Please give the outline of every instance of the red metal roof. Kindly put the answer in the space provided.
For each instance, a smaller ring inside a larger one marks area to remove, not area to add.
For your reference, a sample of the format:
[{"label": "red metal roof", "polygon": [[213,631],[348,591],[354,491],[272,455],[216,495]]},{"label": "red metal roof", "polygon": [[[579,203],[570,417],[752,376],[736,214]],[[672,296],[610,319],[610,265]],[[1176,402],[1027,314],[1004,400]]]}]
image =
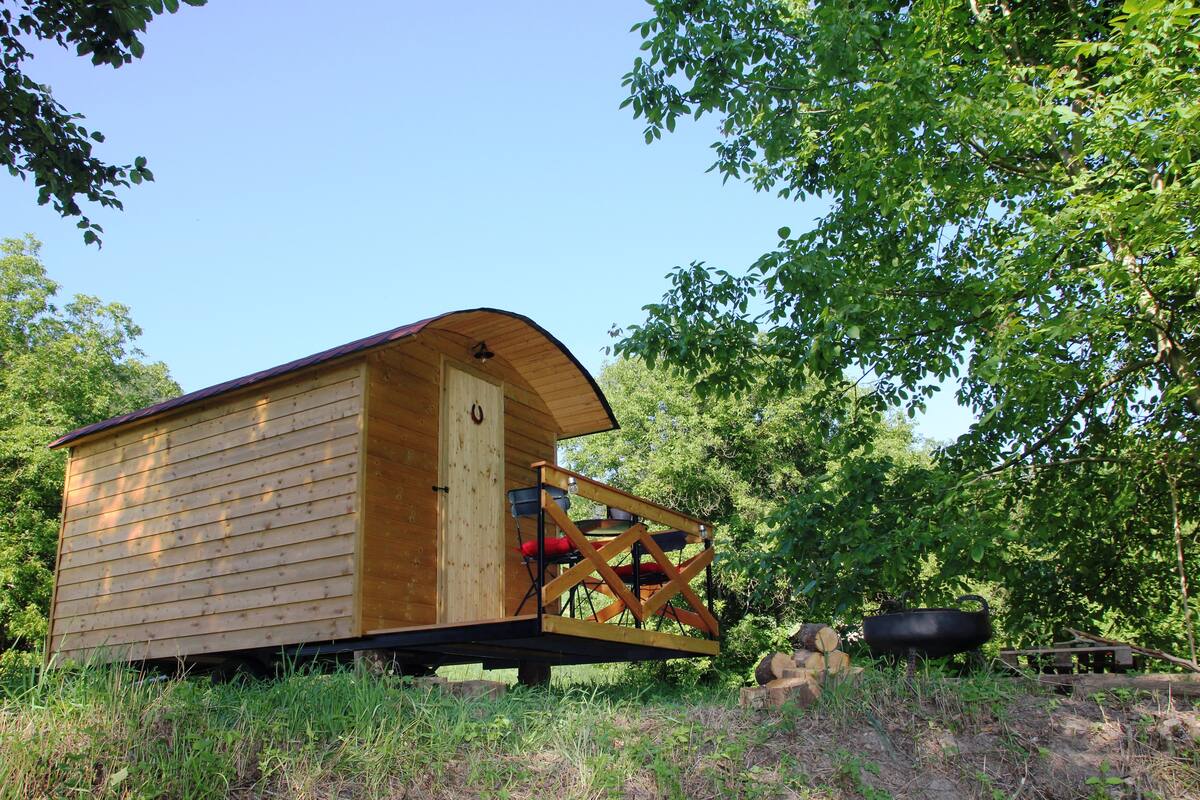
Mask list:
[{"label": "red metal roof", "polygon": [[81,427],[62,436],[50,444],[51,449],[62,446],[82,437],[179,408],[338,358],[367,350],[417,334],[431,323],[459,314],[482,311],[502,314],[525,322],[557,346],[587,379],[615,429],[618,424],[607,400],[591,375],[560,341],[528,317],[512,312],[485,307],[448,312],[373,335],[277,366],[189,393],[122,415]]}]

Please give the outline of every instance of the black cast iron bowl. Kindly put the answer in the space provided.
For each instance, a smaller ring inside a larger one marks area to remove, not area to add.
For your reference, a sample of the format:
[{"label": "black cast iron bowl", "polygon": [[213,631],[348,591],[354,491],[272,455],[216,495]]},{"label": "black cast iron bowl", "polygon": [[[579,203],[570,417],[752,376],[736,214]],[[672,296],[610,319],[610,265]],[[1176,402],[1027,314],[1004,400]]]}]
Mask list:
[{"label": "black cast iron bowl", "polygon": [[872,654],[877,657],[887,655],[906,657],[911,651],[927,658],[938,658],[977,649],[991,638],[990,614],[986,601],[977,595],[963,595],[955,602],[974,601],[981,605],[981,611],[970,611],[954,608],[917,608],[864,617],[864,637]]}]

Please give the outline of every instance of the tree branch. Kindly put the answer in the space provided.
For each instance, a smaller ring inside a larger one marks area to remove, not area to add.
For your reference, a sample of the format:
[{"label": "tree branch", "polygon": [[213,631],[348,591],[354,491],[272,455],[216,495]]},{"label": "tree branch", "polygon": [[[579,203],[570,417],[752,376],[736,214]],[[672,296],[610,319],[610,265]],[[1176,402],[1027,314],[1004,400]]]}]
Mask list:
[{"label": "tree branch", "polygon": [[1155,359],[1146,358],[1131,362],[1116,372],[1101,384],[1086,392],[1075,401],[1061,419],[1037,440],[995,467],[980,473],[963,482],[967,485],[1000,473],[1012,467],[1053,440],[1083,408],[1100,394],[1139,370],[1148,368],[1155,363]]},{"label": "tree branch", "polygon": [[1037,171],[1018,166],[1010,161],[993,154],[981,145],[969,137],[965,139],[956,138],[960,145],[973,152],[986,163],[998,169],[1033,180],[1044,181],[1061,186],[1070,185],[1066,182],[1053,180],[1047,171]]}]

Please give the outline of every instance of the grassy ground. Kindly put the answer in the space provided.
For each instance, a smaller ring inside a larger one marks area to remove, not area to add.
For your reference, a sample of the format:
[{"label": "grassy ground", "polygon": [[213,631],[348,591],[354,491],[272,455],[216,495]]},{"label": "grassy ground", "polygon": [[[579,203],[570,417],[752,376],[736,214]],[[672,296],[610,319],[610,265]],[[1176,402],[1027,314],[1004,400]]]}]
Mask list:
[{"label": "grassy ground", "polygon": [[[818,707],[774,713],[741,711],[732,691],[683,692],[629,682],[619,669],[579,668],[561,671],[550,690],[512,689],[502,700],[461,700],[390,677],[350,671],[327,674],[295,673],[275,681],[214,684],[206,679],[148,682],[121,670],[91,669],[74,675],[61,671],[7,689],[0,701],[0,794],[5,798],[71,797],[528,798],[903,798],[1200,797],[1200,769],[1194,736],[1200,729],[1196,713],[1154,697],[1123,693],[1071,699],[1032,691],[1016,679],[987,676],[962,680],[926,673],[912,687],[893,674],[869,670],[862,684],[826,694]],[[467,668],[455,668],[450,677],[474,677]]]}]

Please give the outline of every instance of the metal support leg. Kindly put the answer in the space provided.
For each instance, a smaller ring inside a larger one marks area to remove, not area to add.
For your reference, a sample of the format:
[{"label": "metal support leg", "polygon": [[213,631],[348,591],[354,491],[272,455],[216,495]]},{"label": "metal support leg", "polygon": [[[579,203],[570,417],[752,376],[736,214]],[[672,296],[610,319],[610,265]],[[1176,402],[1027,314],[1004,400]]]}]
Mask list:
[{"label": "metal support leg", "polygon": [[540,628],[544,612],[543,595],[543,589],[546,568],[545,555],[545,510],[543,506],[544,482],[543,483],[544,469],[539,467],[537,473],[537,485],[538,508],[537,523],[537,559],[538,567],[537,571],[538,579],[535,587],[536,593],[538,622]]},{"label": "metal support leg", "polygon": [[[639,542],[635,542],[631,550],[633,558],[632,567],[632,593],[634,598],[641,599],[640,590],[641,586],[640,565],[641,567],[642,546]],[[635,628],[643,628],[643,622],[634,615]]]},{"label": "metal support leg", "polygon": [[[705,568],[705,602],[708,607],[709,611],[715,613],[713,601],[713,583],[712,568],[711,563]],[[704,549],[707,550],[713,547],[704,525],[701,525],[701,535],[704,536]],[[716,638],[713,634],[709,633],[709,638]]]}]

